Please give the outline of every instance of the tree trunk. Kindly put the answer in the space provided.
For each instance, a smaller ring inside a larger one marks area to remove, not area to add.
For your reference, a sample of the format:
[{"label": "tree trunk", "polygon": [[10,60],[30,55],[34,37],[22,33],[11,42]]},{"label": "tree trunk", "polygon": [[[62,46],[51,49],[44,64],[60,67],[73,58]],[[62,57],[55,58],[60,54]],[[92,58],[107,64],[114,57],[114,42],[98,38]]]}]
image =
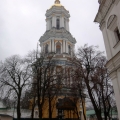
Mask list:
[{"label": "tree trunk", "polygon": [[37,97],[34,96],[32,107],[31,116],[32,120],[34,118],[34,114],[35,102],[35,98]]},{"label": "tree trunk", "polygon": [[38,84],[37,94],[38,102],[37,100],[38,104],[37,102],[38,106],[39,118],[43,118],[41,116],[41,107],[40,98],[39,87],[40,89],[39,85],[39,81]]},{"label": "tree trunk", "polygon": [[50,94],[48,92],[49,96],[49,99],[48,97],[49,101],[49,119],[51,120],[52,118],[52,114],[51,107],[51,103]]},{"label": "tree trunk", "polygon": [[[86,120],[85,109],[84,108],[85,107],[85,104],[82,99],[82,110],[83,110],[83,116],[84,116],[84,120]],[[83,99],[83,98],[82,98]]]},{"label": "tree trunk", "polygon": [[80,119],[78,109],[77,111],[77,106],[75,104],[75,110],[74,111],[77,115],[78,119]]},{"label": "tree trunk", "polygon": [[21,116],[20,105],[20,101],[21,95],[18,95],[18,99],[17,106],[17,119],[20,120]]},{"label": "tree trunk", "polygon": [[95,105],[95,101],[92,95],[91,90],[89,84],[88,80],[89,81],[88,79],[87,81],[85,81],[88,91],[88,93],[90,97],[92,103],[96,114],[98,120],[102,120],[101,112],[102,111],[98,109],[96,103]]},{"label": "tree trunk", "polygon": [[[84,120],[86,120],[85,109],[84,110],[85,104],[83,100],[83,98],[80,88],[79,90],[80,96],[82,104],[82,108],[83,112]],[[82,86],[82,85],[81,84],[81,86]]]}]

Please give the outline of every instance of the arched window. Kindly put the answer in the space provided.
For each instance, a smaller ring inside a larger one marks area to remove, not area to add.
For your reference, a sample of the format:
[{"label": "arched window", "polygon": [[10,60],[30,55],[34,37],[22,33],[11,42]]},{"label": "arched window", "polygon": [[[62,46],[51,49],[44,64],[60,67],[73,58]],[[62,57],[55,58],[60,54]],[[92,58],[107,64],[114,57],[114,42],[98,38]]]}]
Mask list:
[{"label": "arched window", "polygon": [[52,18],[50,21],[50,30],[52,27]]},{"label": "arched window", "polygon": [[66,19],[64,19],[64,27],[66,30]]},{"label": "arched window", "polygon": [[107,24],[107,28],[111,30],[111,28],[114,28],[111,26],[115,25],[117,25],[112,23],[117,23],[117,16],[115,15],[111,15],[108,20]]},{"label": "arched window", "polygon": [[59,54],[61,53],[61,43],[59,42],[57,42],[56,47],[56,53]]},{"label": "arched window", "polygon": [[45,53],[48,53],[48,44],[46,44],[45,47]]},{"label": "arched window", "polygon": [[116,45],[120,40],[120,30],[118,26],[118,20],[117,16],[113,14],[113,15],[110,16],[107,23],[107,27],[110,31],[111,30],[112,37],[113,35],[115,39],[113,39],[114,46],[116,46]]},{"label": "arched window", "polygon": [[72,46],[68,45],[68,52],[71,56],[71,47]]},{"label": "arched window", "polygon": [[61,20],[57,19],[56,24],[56,28],[59,29],[60,27],[60,21]]}]

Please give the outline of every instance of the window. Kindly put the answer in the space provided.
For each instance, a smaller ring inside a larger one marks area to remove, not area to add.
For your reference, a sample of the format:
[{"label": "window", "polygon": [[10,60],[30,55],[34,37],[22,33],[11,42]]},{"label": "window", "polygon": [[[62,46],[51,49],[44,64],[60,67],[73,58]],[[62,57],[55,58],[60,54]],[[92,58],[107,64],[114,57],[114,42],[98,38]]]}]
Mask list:
[{"label": "window", "polygon": [[114,49],[120,40],[120,30],[118,28],[118,21],[117,23],[118,19],[117,16],[114,14],[110,16],[107,23],[107,27],[110,31],[111,32],[110,35],[111,39],[112,39],[114,40],[110,42],[113,42],[113,46],[115,47],[113,47]]},{"label": "window", "polygon": [[45,47],[45,53],[48,53],[48,44],[46,44]]},{"label": "window", "polygon": [[57,42],[56,47],[56,53],[59,54],[61,53],[61,43],[59,42]]},{"label": "window", "polygon": [[66,20],[64,18],[64,27],[66,30]]},{"label": "window", "polygon": [[[63,110],[59,109],[58,110],[58,119],[63,119],[64,114],[63,116]],[[59,102],[59,104],[60,104],[60,103]]]},{"label": "window", "polygon": [[56,24],[56,28],[59,29],[60,27],[60,21],[61,20],[57,19]]},{"label": "window", "polygon": [[116,40],[116,42],[120,41],[120,32],[118,28],[119,27],[117,27],[114,32],[115,32]]},{"label": "window", "polygon": [[38,111],[35,111],[35,118],[38,118]]},{"label": "window", "polygon": [[69,44],[68,49],[68,54],[72,55],[71,54],[71,46]]}]

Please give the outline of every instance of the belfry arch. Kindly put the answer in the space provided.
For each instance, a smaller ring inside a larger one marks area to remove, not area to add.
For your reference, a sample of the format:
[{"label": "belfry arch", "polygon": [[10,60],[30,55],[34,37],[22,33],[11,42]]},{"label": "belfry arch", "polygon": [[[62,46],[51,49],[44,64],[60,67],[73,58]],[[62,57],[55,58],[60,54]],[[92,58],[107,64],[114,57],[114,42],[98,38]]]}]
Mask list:
[{"label": "belfry arch", "polygon": [[61,43],[58,41],[56,44],[56,54],[61,54]]}]

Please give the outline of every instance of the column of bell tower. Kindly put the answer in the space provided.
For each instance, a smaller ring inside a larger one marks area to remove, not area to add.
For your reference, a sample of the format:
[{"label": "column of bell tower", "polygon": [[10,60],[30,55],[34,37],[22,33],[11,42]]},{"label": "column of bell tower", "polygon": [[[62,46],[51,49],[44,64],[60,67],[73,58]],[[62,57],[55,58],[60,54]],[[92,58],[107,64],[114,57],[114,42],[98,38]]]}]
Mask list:
[{"label": "column of bell tower", "polygon": [[64,17],[65,16],[61,15],[60,20],[60,27],[63,28],[64,26]]},{"label": "column of bell tower", "polygon": [[46,29],[47,31],[53,28],[54,28],[58,27],[56,25],[56,21],[57,19],[55,18],[59,17],[60,24],[60,28],[65,28],[68,32],[69,30],[69,19],[64,17],[63,15],[60,16],[54,15],[53,14],[51,18],[46,18]]}]

